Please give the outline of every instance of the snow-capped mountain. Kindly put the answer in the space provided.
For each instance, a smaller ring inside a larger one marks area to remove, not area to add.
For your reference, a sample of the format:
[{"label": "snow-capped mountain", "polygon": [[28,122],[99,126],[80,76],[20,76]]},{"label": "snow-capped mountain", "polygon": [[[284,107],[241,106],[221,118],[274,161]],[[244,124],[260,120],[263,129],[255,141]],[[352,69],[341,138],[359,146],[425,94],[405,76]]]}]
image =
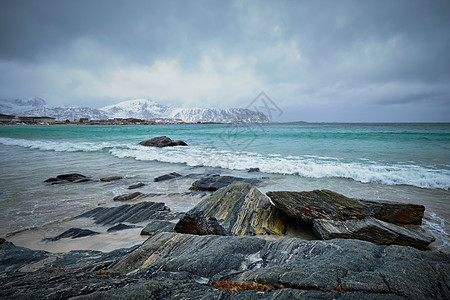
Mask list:
[{"label": "snow-capped mountain", "polygon": [[19,116],[42,116],[53,117],[60,121],[69,120],[78,120],[82,118],[101,120],[107,119],[109,115],[101,110],[85,107],[55,107],[46,105],[45,100],[40,98],[34,98],[25,100],[19,99],[10,100],[0,99],[0,113]]},{"label": "snow-capped mountain", "polygon": [[151,120],[159,122],[220,122],[224,123],[237,122],[258,123],[269,122],[268,117],[262,113],[240,108],[220,109],[198,108],[180,108],[158,104],[154,101],[146,99],[139,99],[124,101],[117,104],[104,107],[100,109],[96,109],[85,107],[55,107],[46,105],[45,99],[37,98],[22,100],[21,99],[7,100],[0,99],[0,113],[21,116],[44,116],[53,117],[60,121],[69,120],[77,120],[81,118],[87,118],[91,120],[104,120],[114,118],[134,118],[146,120]]},{"label": "snow-capped mountain", "polygon": [[151,100],[145,99],[136,99],[122,102],[101,108],[105,112],[109,113],[112,118],[136,118],[148,120],[159,118],[163,118],[176,120],[180,120],[186,122],[222,122],[226,123],[233,122],[270,122],[267,116],[261,112],[257,112],[246,109],[239,108],[223,109],[197,108],[178,108],[169,106],[161,105]]}]

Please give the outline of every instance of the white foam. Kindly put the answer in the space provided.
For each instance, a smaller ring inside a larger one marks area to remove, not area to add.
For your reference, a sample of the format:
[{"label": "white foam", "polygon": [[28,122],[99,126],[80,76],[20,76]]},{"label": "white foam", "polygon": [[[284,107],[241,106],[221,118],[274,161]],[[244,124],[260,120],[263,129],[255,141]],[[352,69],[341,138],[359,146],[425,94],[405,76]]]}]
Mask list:
[{"label": "white foam", "polygon": [[1,137],[0,139],[0,143],[5,145],[12,146],[18,146],[26,148],[42,150],[46,151],[67,152],[73,152],[78,151],[91,152],[113,147],[113,144],[105,142],[101,143],[83,142],[68,142],[60,141],[38,140],[34,140],[20,139]]}]

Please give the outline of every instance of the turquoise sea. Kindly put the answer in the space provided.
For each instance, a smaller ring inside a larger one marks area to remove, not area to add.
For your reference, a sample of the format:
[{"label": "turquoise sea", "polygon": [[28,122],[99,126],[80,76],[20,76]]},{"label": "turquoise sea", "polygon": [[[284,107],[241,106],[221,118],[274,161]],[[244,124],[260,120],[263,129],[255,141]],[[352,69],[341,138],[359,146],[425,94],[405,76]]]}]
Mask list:
[{"label": "turquoise sea", "polygon": [[[272,190],[297,190],[329,189],[356,198],[385,199],[426,205],[426,217],[422,229],[437,237],[434,247],[445,251],[449,250],[450,182],[450,124],[369,124],[290,123],[286,124],[200,124],[178,125],[127,125],[105,126],[73,125],[51,126],[0,126],[0,203],[2,208],[0,215],[8,226],[1,229],[0,235],[4,236],[10,232],[30,228],[38,228],[60,222],[90,208],[110,203],[112,198],[127,191],[125,183],[146,182],[145,192],[175,193],[187,191],[190,182],[181,180],[174,183],[157,184],[152,181],[154,177],[175,171],[185,175],[192,173],[212,172],[251,177],[271,177],[270,181],[260,188],[264,192]],[[94,178],[115,175],[125,176],[126,182],[111,184],[99,183],[58,187],[43,184],[43,180],[60,174],[75,172]],[[185,141],[189,147],[155,148],[139,146],[138,142],[161,135]],[[163,200],[172,210],[184,211],[196,204],[197,199],[169,198]],[[259,168],[261,172],[247,173],[248,168]]]}]

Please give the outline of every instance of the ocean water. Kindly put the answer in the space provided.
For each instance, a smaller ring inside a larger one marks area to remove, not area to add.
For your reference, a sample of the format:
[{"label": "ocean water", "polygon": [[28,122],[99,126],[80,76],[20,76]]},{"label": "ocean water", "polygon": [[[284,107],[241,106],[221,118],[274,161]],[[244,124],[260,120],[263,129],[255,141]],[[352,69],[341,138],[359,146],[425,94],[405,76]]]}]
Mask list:
[{"label": "ocean water", "polygon": [[[432,248],[449,251],[450,245],[449,230],[450,186],[450,124],[324,124],[297,123],[293,124],[214,124],[91,126],[87,125],[41,126],[0,126],[0,203],[2,208],[0,216],[6,225],[0,229],[0,235],[5,236],[11,232],[27,229],[35,235],[50,236],[61,230],[60,224],[70,220],[73,216],[100,205],[110,206],[119,204],[112,201],[114,196],[129,192],[125,187],[136,182],[147,183],[141,192],[161,194],[161,196],[144,200],[165,202],[173,211],[186,211],[201,200],[197,197],[185,195],[193,179],[187,178],[169,182],[155,183],[152,178],[174,171],[183,174],[218,172],[237,176],[270,178],[260,189],[261,191],[280,190],[300,191],[318,189],[328,189],[356,198],[383,199],[426,205],[424,225],[420,229],[438,238]],[[81,173],[94,179],[115,175],[125,176],[125,180],[110,183],[96,182],[85,184],[55,186],[44,184],[43,180],[60,174],[73,172]],[[139,142],[162,134],[188,143],[188,147],[154,148],[139,146]],[[18,243],[30,239],[30,234],[16,237]],[[248,168],[259,168],[261,172],[247,173]]]}]

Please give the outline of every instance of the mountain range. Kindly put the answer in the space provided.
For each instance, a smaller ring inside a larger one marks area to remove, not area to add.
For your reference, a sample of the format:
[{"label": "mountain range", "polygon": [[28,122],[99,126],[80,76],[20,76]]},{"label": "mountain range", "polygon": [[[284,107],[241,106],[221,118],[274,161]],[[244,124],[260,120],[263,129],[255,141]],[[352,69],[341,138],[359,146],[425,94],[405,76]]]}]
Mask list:
[{"label": "mountain range", "polygon": [[91,120],[103,120],[115,118],[134,118],[146,120],[163,120],[171,122],[217,122],[224,123],[239,122],[252,123],[269,122],[268,117],[261,112],[240,108],[221,109],[209,108],[184,108],[162,105],[154,101],[146,99],[137,99],[125,101],[98,109],[86,107],[60,107],[48,106],[43,98],[33,98],[31,99],[14,99],[12,100],[0,99],[0,113],[21,116],[44,116],[53,117],[59,120],[77,120],[81,118],[87,118]]}]

